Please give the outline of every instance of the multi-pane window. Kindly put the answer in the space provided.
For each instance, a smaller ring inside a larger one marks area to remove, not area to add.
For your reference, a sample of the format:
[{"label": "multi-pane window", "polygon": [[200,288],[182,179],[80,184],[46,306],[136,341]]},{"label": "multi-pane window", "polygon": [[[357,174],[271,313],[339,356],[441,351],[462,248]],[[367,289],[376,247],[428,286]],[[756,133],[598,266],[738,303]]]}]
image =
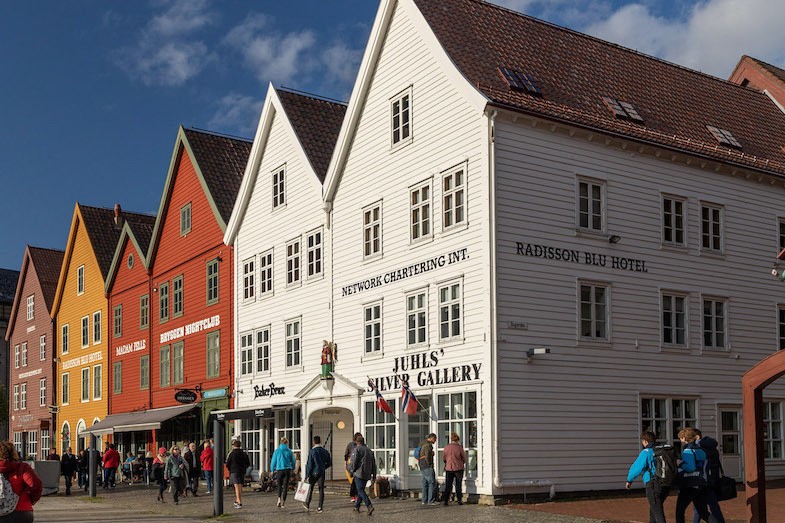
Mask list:
[{"label": "multi-pane window", "polygon": [[172,381],[174,385],[182,384],[184,381],[184,342],[180,341],[173,344],[172,347]]},{"label": "multi-pane window", "polygon": [[287,285],[292,285],[300,282],[300,239],[298,238],[286,244],[286,257],[287,279]]},{"label": "multi-pane window", "polygon": [[172,282],[172,314],[175,318],[180,316],[183,314],[184,304],[183,275],[175,277]]},{"label": "multi-pane window", "polygon": [[407,346],[411,347],[421,345],[427,343],[427,295],[425,290],[421,290],[409,295],[406,298],[407,328]]},{"label": "multi-pane window", "polygon": [[287,322],[286,321],[285,328],[286,365],[286,367],[293,367],[301,365],[301,324],[299,319]]},{"label": "multi-pane window", "polygon": [[785,247],[785,218],[778,218],[778,248],[777,253],[781,252]]},{"label": "multi-pane window", "polygon": [[113,390],[114,394],[122,394],[122,362],[115,362],[113,365]]},{"label": "multi-pane window", "polygon": [[102,365],[97,365],[93,367],[93,399],[101,399],[102,395]]},{"label": "multi-pane window", "polygon": [[20,409],[22,410],[26,410],[27,408],[27,383],[22,383],[20,386]]},{"label": "multi-pane window", "polygon": [[686,225],[685,214],[685,201],[682,199],[668,196],[664,196],[662,200],[662,240],[663,244],[678,246],[682,246],[686,245],[686,240],[685,229]]},{"label": "multi-pane window", "polygon": [[13,410],[17,411],[18,409],[19,411],[19,387],[20,387],[17,383],[13,388]]},{"label": "multi-pane window", "polygon": [[381,227],[381,204],[377,203],[363,210],[363,254],[364,258],[371,257],[380,254],[382,250]]},{"label": "multi-pane window", "polygon": [[443,223],[443,228],[448,228],[460,224],[465,223],[466,218],[465,209],[466,201],[465,197],[466,187],[465,166],[445,174],[442,179]]},{"label": "multi-pane window", "polygon": [[605,230],[604,217],[604,210],[605,188],[604,183],[582,180],[578,180],[578,228],[596,232],[601,232]]},{"label": "multi-pane window", "polygon": [[765,402],[763,405],[763,418],[765,459],[783,459],[783,437],[781,407],[781,402]]},{"label": "multi-pane window", "polygon": [[269,250],[259,256],[259,293],[262,295],[273,292],[273,251]]},{"label": "multi-pane window", "polygon": [[697,419],[696,401],[692,399],[672,398],[641,398],[641,430],[654,432],[659,442],[672,442],[680,448],[678,440],[678,432],[682,429],[688,427],[696,427]]},{"label": "multi-pane window", "polygon": [[323,269],[323,234],[321,229],[310,233],[306,237],[307,276],[310,278],[321,276]]},{"label": "multi-pane window", "polygon": [[270,329],[267,327],[256,332],[256,373],[270,372]]},{"label": "multi-pane window", "polygon": [[431,207],[430,182],[417,187],[410,190],[410,238],[412,241],[431,236]]},{"label": "multi-pane window", "polygon": [[292,450],[299,450],[301,446],[302,414],[301,407],[291,409],[278,411],[275,421],[277,429],[277,435],[276,440],[280,440],[281,437],[285,437],[289,440],[289,444]]},{"label": "multi-pane window", "polygon": [[47,404],[47,382],[46,378],[39,379],[39,406],[44,408]]},{"label": "multi-pane window", "polygon": [[781,350],[785,349],[785,304],[779,304],[777,310],[778,336],[778,350]]},{"label": "multi-pane window", "polygon": [[15,369],[20,367],[20,358],[21,354],[20,349],[20,345],[15,345],[14,350],[14,365]]},{"label": "multi-pane window", "polygon": [[164,346],[159,349],[160,358],[159,361],[159,383],[160,387],[166,387],[170,385],[171,373],[171,361],[170,363],[171,351],[170,346]]},{"label": "multi-pane window", "polygon": [[67,354],[69,351],[69,326],[70,325],[66,324],[62,326],[61,333],[61,342],[62,354]]},{"label": "multi-pane window", "polygon": [[20,458],[23,454],[23,437],[21,432],[14,432],[14,447],[17,451],[20,456]]},{"label": "multi-pane window", "polygon": [[273,173],[272,182],[273,209],[285,204],[285,169],[281,168]]},{"label": "multi-pane window", "polygon": [[101,311],[98,311],[93,314],[93,343],[96,344],[100,343],[102,339],[102,318]]},{"label": "multi-pane window", "polygon": [[605,340],[609,339],[608,310],[608,297],[609,289],[606,285],[592,284],[580,284],[580,337],[587,338]]},{"label": "multi-pane window", "polygon": [[207,335],[207,378],[217,378],[220,374],[220,330]]},{"label": "multi-pane window", "polygon": [[113,310],[113,333],[115,338],[122,337],[122,305],[116,305]]},{"label": "multi-pane window", "polygon": [[89,401],[90,377],[90,371],[89,367],[87,367],[82,369],[81,374],[81,401],[84,402]]},{"label": "multi-pane window", "polygon": [[439,303],[439,337],[441,341],[447,340],[460,337],[462,333],[462,297],[461,282],[457,281],[441,285],[438,289]]},{"label": "multi-pane window", "polygon": [[144,329],[148,328],[149,322],[149,295],[146,294],[140,297],[140,329]]},{"label": "multi-pane window", "polygon": [[411,138],[411,91],[408,89],[391,100],[391,140],[393,146],[405,142]]},{"label": "multi-pane window", "polygon": [[719,299],[709,299],[703,298],[703,345],[707,348],[725,348],[727,344],[727,340],[726,329],[727,331],[726,317],[727,301]]},{"label": "multi-pane window", "polygon": [[21,346],[22,366],[25,367],[28,365],[28,343],[24,341]]},{"label": "multi-pane window", "polygon": [[140,390],[149,389],[149,356],[145,355],[140,357]]},{"label": "multi-pane window", "polygon": [[219,302],[219,263],[217,259],[207,262],[206,274],[207,282],[206,281],[207,295],[207,303],[208,305]]},{"label": "multi-pane window", "polygon": [[27,318],[25,318],[29,321],[34,319],[34,309],[35,311],[34,302],[34,295],[30,295],[32,296],[27,297]]},{"label": "multi-pane window", "polygon": [[63,373],[61,377],[61,405],[65,405],[69,404],[70,392],[70,373]]},{"label": "multi-pane window", "polygon": [[457,433],[466,452],[467,459],[465,470],[467,478],[476,478],[478,470],[478,415],[477,392],[470,391],[447,394],[441,394],[437,396],[437,416],[438,422],[437,437],[438,453],[437,460],[440,474],[443,474],[444,463],[442,457],[442,450],[450,441],[450,432]]},{"label": "multi-pane window", "polygon": [[28,431],[27,451],[26,458],[29,459],[29,458],[36,459],[38,454],[38,431]]},{"label": "multi-pane window", "polygon": [[84,293],[85,287],[85,269],[84,265],[77,267],[77,294],[80,295]]},{"label": "multi-pane window", "polygon": [[723,247],[722,242],[722,207],[703,204],[701,207],[701,245],[702,249],[716,251],[722,251]]},{"label": "multi-pane window", "polygon": [[183,236],[191,231],[192,219],[192,206],[190,202],[183,206],[180,210],[180,235]]},{"label": "multi-pane window", "polygon": [[251,258],[243,262],[243,300],[250,301],[255,298],[255,258]]},{"label": "multi-pane window", "polygon": [[381,353],[382,347],[381,326],[382,328],[382,305],[380,301],[369,305],[365,305],[363,310],[364,330],[364,349],[366,354],[370,354]]},{"label": "multi-pane window", "polygon": [[682,295],[666,294],[662,294],[662,340],[663,344],[671,345],[686,346],[687,342],[686,330],[687,320],[687,309],[686,305],[687,301],[686,297]]},{"label": "multi-pane window", "polygon": [[89,318],[90,317],[86,316],[81,319],[81,344],[82,348],[88,347],[89,343]]},{"label": "multi-pane window", "polygon": [[240,335],[240,375],[249,375],[253,373],[253,333]]},{"label": "multi-pane window", "polygon": [[159,322],[165,322],[169,320],[169,286],[168,282],[164,282],[159,285]]},{"label": "multi-pane window", "polygon": [[41,459],[45,459],[48,455],[50,450],[50,431],[47,429],[41,429]]},{"label": "multi-pane window", "polygon": [[[376,459],[378,474],[397,474],[396,459],[397,450],[396,427],[396,419],[394,415],[378,410],[375,401],[367,401],[365,405],[365,433],[366,443],[373,452]],[[396,412],[396,400],[391,398],[388,402],[393,412]]]},{"label": "multi-pane window", "polygon": [[42,335],[39,339],[39,357],[40,361],[44,361],[46,358],[46,335]]}]

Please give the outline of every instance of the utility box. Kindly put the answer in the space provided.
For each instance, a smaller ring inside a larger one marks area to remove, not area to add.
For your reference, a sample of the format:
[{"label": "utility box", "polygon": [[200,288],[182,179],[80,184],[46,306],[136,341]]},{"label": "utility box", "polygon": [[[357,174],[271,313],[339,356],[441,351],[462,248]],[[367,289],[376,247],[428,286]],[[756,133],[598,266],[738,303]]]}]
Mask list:
[{"label": "utility box", "polygon": [[28,462],[42,481],[43,489],[42,495],[44,496],[57,493],[59,489],[61,465],[60,461],[49,460],[51,461],[32,461]]}]

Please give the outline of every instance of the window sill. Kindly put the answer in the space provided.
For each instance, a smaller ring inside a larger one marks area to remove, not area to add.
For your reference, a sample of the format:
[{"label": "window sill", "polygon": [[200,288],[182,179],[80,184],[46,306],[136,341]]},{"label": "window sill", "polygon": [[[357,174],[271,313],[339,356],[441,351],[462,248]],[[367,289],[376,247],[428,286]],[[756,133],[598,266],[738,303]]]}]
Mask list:
[{"label": "window sill", "polygon": [[576,342],[580,345],[586,345],[591,347],[604,348],[613,348],[613,343],[612,339],[589,338],[585,337],[579,337]]},{"label": "window sill", "polygon": [[434,241],[434,237],[432,233],[431,234],[415,239],[414,240],[410,238],[409,244],[409,248],[411,249],[419,247],[421,245],[432,243]]},{"label": "window sill", "polygon": [[740,355],[732,353],[730,349],[722,347],[718,348],[710,347],[701,347],[700,354],[712,357],[725,357],[734,358]]},{"label": "window sill", "polygon": [[660,249],[666,251],[675,252],[688,253],[690,249],[687,244],[682,245],[669,243],[660,242]]},{"label": "window sill", "polygon": [[[411,345],[407,345],[406,347],[406,351],[413,351],[411,352],[418,351],[429,350],[430,348],[430,343],[426,341],[427,342]],[[450,340],[445,340],[446,343]]]},{"label": "window sill", "polygon": [[682,354],[691,352],[691,348],[687,345],[674,345],[662,344],[659,348],[659,352],[663,353],[678,354]]},{"label": "window sill", "polygon": [[289,366],[284,369],[284,373],[287,374],[301,373],[304,372],[304,368],[303,368],[302,364],[297,365]]},{"label": "window sill", "polygon": [[719,251],[707,249],[699,249],[699,256],[704,257],[725,260],[726,256],[725,252],[721,250]]},{"label": "window sill", "polygon": [[324,275],[324,272],[319,273],[311,276],[306,277],[306,283],[311,283],[315,282],[322,281],[325,279]]},{"label": "window sill", "polygon": [[242,306],[246,306],[252,304],[256,302],[256,298],[255,297],[253,298],[246,299],[241,301]]},{"label": "window sill", "polygon": [[449,338],[439,339],[438,344],[439,348],[449,347],[454,346],[460,345],[465,343],[465,337],[463,335]]},{"label": "window sill", "polygon": [[574,235],[577,237],[589,239],[601,240],[607,243],[608,241],[608,233],[604,230],[599,231],[590,229],[576,228]]},{"label": "window sill", "polygon": [[465,220],[458,224],[452,225],[448,227],[442,227],[441,235],[445,237],[457,233],[467,230],[469,227],[469,222]]},{"label": "window sill", "polygon": [[390,150],[390,154],[393,154],[398,151],[404,148],[413,143],[413,137],[410,132],[410,136],[404,139],[399,140],[397,143],[392,143],[392,139],[391,141]]},{"label": "window sill", "polygon": [[384,253],[380,252],[368,256],[364,256],[362,260],[363,264],[369,264],[383,259],[383,254]]},{"label": "window sill", "polygon": [[294,282],[286,285],[285,287],[287,291],[290,290],[300,288],[302,287],[301,279],[296,282]]},{"label": "window sill", "polygon": [[373,361],[383,359],[384,355],[383,349],[379,351],[370,353],[364,353],[361,357],[361,363],[368,361]]}]

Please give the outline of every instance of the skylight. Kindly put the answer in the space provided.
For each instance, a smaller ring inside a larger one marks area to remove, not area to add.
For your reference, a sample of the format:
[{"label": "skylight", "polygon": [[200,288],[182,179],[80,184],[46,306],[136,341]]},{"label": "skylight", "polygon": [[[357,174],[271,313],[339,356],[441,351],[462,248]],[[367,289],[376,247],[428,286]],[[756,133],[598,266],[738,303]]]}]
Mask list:
[{"label": "skylight", "polygon": [[707,126],[707,128],[718,141],[720,144],[732,147],[738,148],[742,148],[742,146],[730,131],[725,130],[712,126]]},{"label": "skylight", "polygon": [[511,89],[518,91],[524,91],[536,95],[542,95],[542,92],[532,76],[521,72],[503,67],[499,67],[498,70],[507,82]]},{"label": "skylight", "polygon": [[608,97],[603,97],[603,100],[606,105],[613,113],[618,118],[633,120],[639,122],[643,122],[643,119],[631,104],[627,102],[621,101]]}]

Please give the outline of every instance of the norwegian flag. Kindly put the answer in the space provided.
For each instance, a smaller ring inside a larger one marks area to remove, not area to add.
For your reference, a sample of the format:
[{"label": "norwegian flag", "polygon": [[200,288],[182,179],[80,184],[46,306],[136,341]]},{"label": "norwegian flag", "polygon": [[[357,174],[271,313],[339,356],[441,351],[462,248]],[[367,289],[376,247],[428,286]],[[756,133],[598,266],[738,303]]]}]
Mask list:
[{"label": "norwegian flag", "polygon": [[373,381],[369,378],[368,383],[370,388],[375,392],[376,396],[376,406],[378,411],[387,413],[393,415],[393,411],[388,402],[384,399],[376,386]]},{"label": "norwegian flag", "polygon": [[413,392],[409,389],[408,381],[402,379],[402,394],[401,407],[402,411],[409,415],[417,415],[418,402]]}]

